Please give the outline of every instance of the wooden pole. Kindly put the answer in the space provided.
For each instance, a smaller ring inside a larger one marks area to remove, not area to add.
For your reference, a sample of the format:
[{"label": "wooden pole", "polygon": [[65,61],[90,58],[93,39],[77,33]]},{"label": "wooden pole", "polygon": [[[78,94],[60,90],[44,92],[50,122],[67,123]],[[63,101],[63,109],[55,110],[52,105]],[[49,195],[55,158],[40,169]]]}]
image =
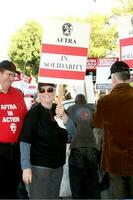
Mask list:
[{"label": "wooden pole", "polygon": [[63,85],[60,84],[58,88],[58,95],[57,104],[60,104],[58,105],[62,104],[63,98]]},{"label": "wooden pole", "polygon": [[85,80],[84,82],[84,93],[86,101],[87,103],[87,94]]},{"label": "wooden pole", "polygon": [[[57,96],[58,94],[57,102],[56,102],[58,106],[62,105],[63,97],[63,85],[60,84],[58,87]],[[58,118],[60,118],[60,116],[58,115],[55,116]]]}]

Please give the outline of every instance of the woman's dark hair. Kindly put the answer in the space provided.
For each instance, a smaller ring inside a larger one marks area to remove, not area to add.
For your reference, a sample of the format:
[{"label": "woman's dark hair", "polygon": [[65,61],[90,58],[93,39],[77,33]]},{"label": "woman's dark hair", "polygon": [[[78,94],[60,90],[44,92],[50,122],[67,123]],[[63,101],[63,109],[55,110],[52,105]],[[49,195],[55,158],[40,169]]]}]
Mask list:
[{"label": "woman's dark hair", "polygon": [[46,86],[50,86],[56,88],[57,85],[56,84],[46,83],[38,83],[38,91],[41,87]]}]

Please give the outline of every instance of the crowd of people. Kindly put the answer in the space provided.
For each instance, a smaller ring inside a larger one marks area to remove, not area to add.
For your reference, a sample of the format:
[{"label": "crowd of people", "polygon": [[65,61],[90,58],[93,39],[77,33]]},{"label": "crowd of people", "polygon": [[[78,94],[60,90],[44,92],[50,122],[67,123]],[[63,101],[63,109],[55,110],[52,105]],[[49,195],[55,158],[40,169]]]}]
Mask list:
[{"label": "crowd of people", "polygon": [[[60,199],[60,188],[63,175],[63,167],[66,162],[66,146],[69,141],[70,145],[70,154],[68,159],[69,171],[68,175],[70,182],[71,198],[76,199],[102,199],[101,193],[104,189],[108,189],[108,199],[133,199],[133,89],[130,85],[130,72],[129,67],[124,61],[116,61],[110,68],[112,84],[112,89],[108,94],[102,93],[96,104],[91,104],[87,103],[86,98],[84,94],[77,94],[73,103],[69,107],[65,108],[61,102],[55,103],[56,89],[56,84],[38,82],[38,101],[28,110],[24,101],[24,97],[19,89],[12,87],[12,83],[17,72],[15,64],[9,60],[5,60],[0,63],[0,199],[18,199],[22,198],[37,199]],[[24,187],[23,195],[20,195],[20,184]]]}]

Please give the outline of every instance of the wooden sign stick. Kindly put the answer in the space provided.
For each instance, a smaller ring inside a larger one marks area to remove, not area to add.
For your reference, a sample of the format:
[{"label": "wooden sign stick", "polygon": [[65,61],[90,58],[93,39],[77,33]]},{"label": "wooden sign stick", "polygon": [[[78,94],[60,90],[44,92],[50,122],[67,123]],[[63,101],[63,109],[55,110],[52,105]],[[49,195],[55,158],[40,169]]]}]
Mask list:
[{"label": "wooden sign stick", "polygon": [[[60,84],[58,88],[58,94],[57,105],[60,105],[58,106],[62,105],[63,97],[63,85]],[[57,115],[57,118],[59,118],[61,117]]]}]

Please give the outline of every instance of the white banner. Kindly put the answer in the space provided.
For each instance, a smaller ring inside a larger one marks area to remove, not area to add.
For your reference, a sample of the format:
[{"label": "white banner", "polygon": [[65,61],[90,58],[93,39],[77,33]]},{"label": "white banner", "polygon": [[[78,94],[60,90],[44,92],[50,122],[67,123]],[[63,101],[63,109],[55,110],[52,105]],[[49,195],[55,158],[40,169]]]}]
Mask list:
[{"label": "white banner", "polygon": [[89,43],[90,27],[86,24],[76,23],[70,22],[72,23],[60,21],[47,21],[44,25],[45,30],[44,35],[42,41],[42,50],[40,62],[39,73],[39,82],[47,82],[59,84],[83,84],[85,76],[87,59],[88,47]]},{"label": "white banner", "polygon": [[130,68],[133,68],[133,16],[124,16],[119,19],[119,31],[120,47],[120,60],[122,60],[128,64]]}]

